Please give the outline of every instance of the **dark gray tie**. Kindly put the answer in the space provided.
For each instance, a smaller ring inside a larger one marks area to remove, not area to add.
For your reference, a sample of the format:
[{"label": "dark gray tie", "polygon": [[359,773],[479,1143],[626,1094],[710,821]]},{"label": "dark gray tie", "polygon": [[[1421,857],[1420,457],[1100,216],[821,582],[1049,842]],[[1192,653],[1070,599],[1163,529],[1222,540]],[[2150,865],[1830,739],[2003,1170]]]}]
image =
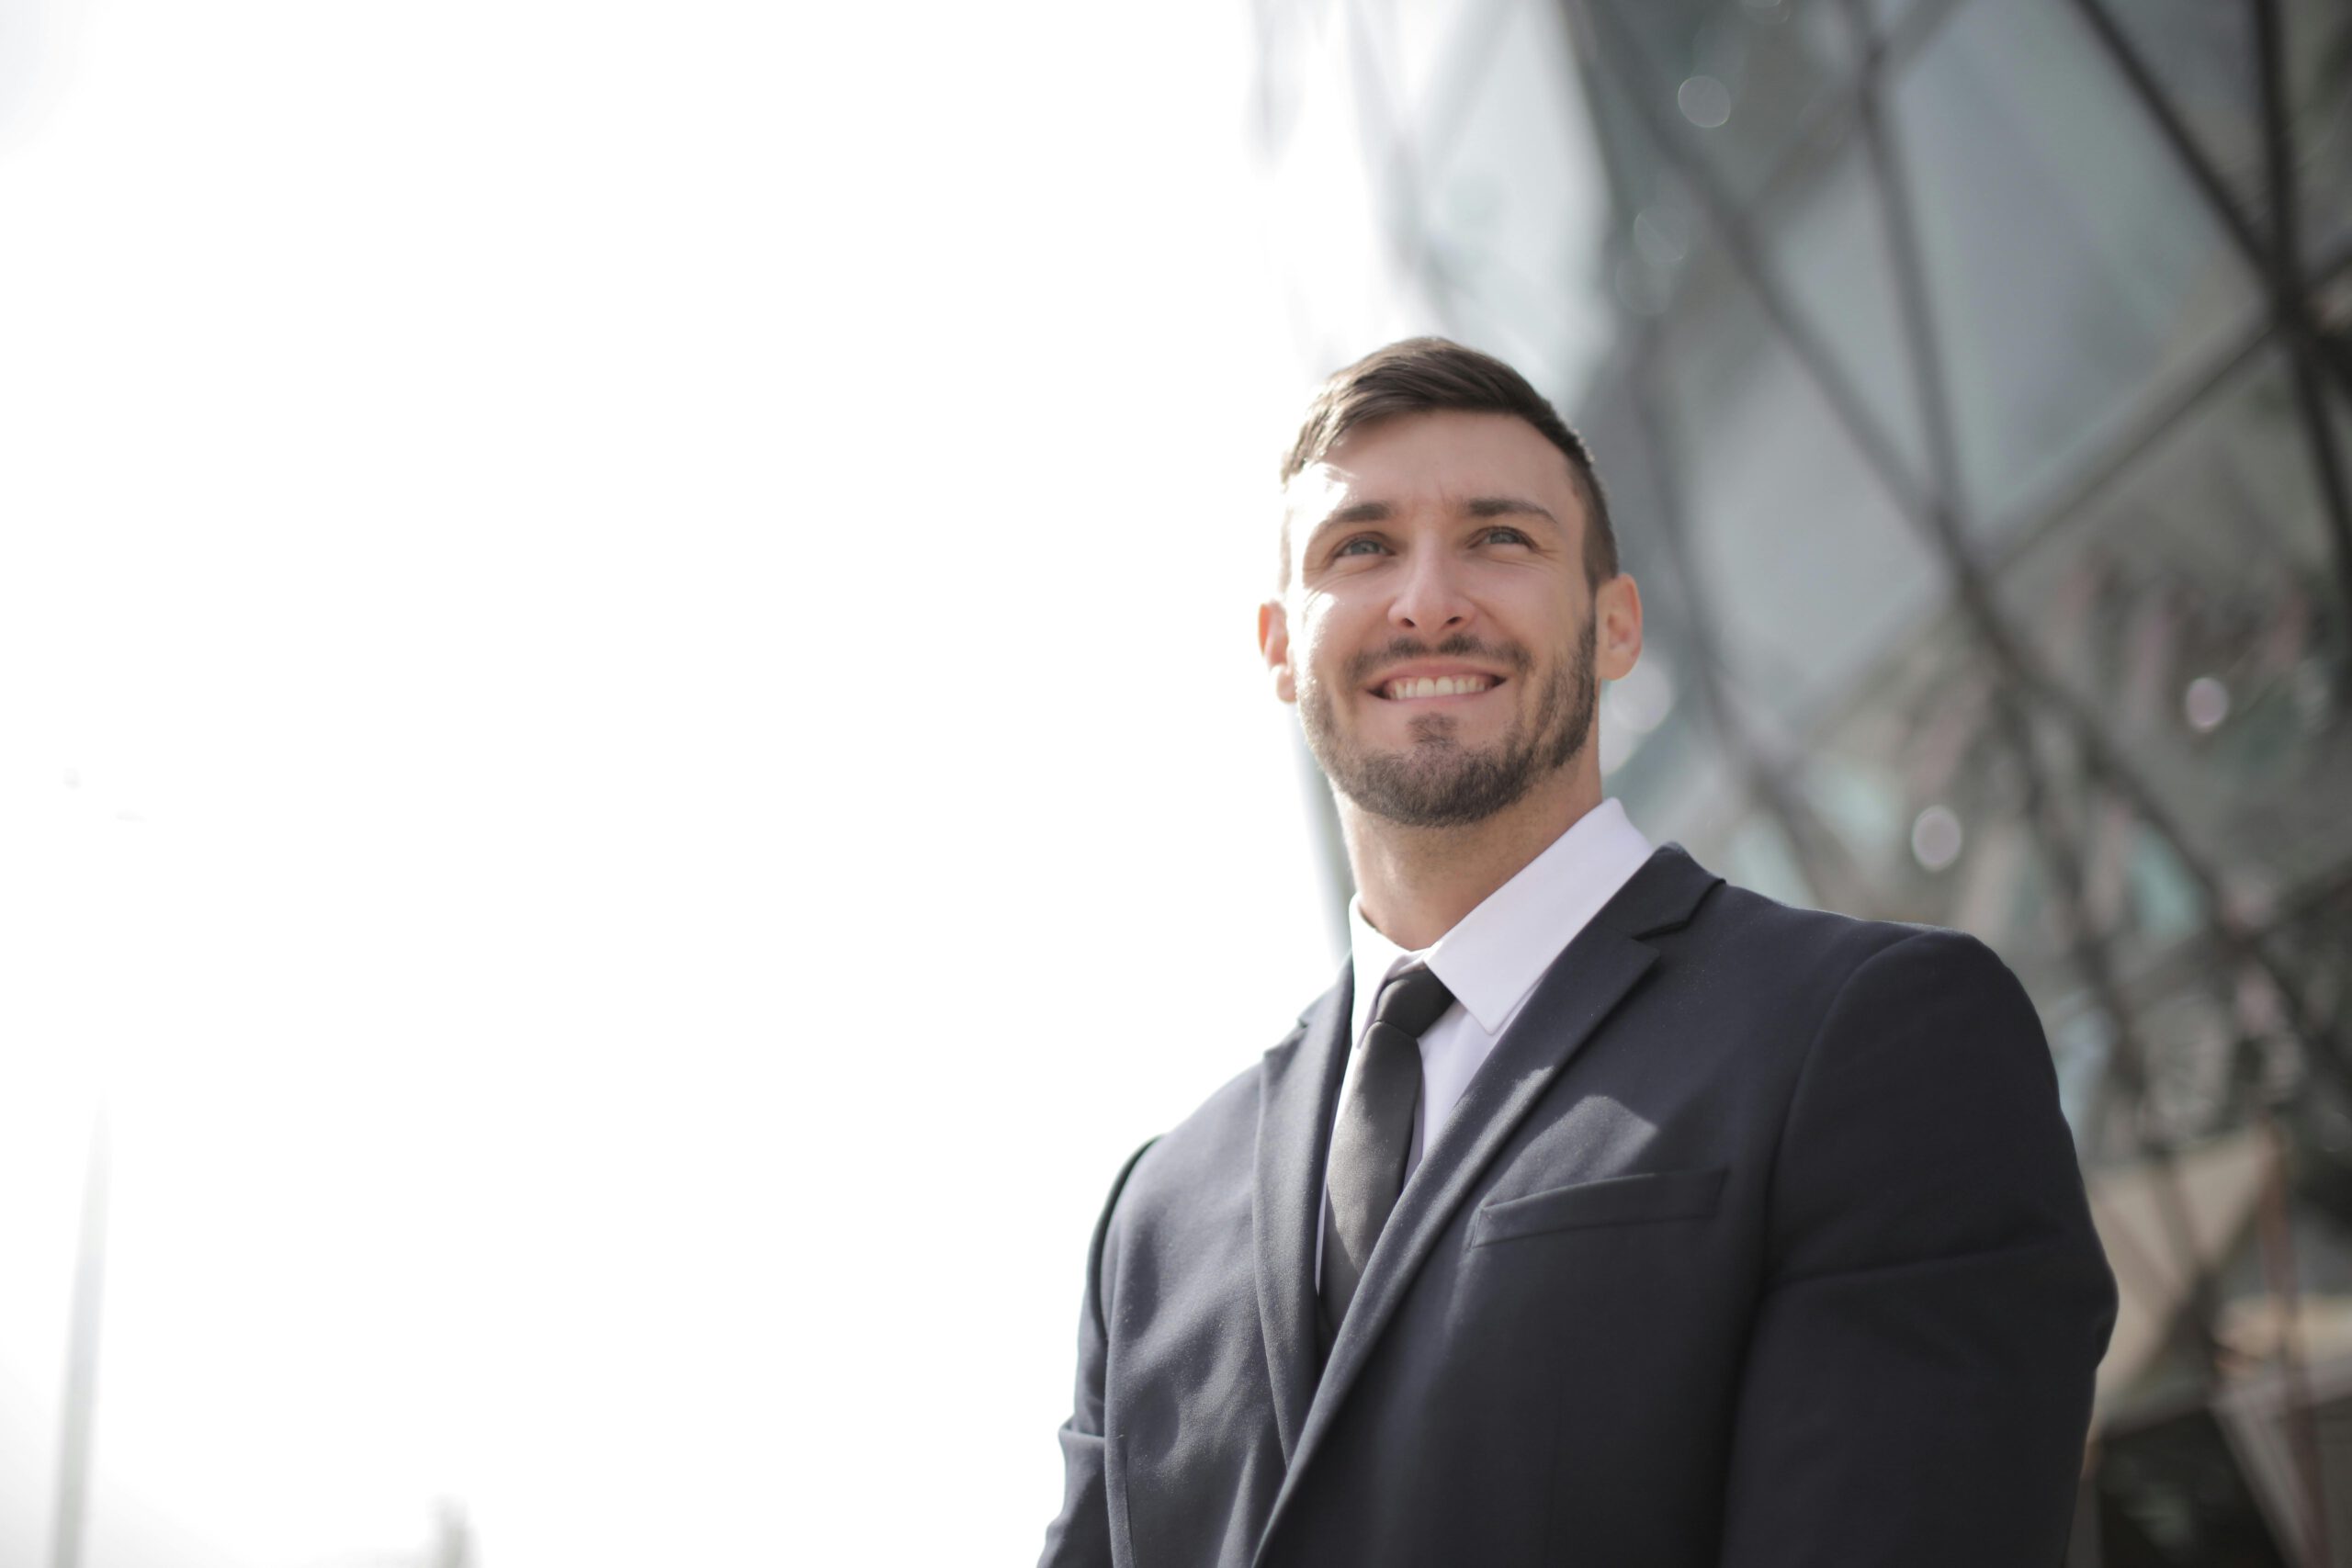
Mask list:
[{"label": "dark gray tie", "polygon": [[1336,1122],[1327,1179],[1333,1213],[1324,1252],[1321,1295],[1325,1332],[1335,1336],[1357,1289],[1366,1262],[1397,1200],[1404,1179],[1422,1079],[1419,1039],[1454,999],[1443,982],[1425,967],[1417,965],[1395,976],[1383,987],[1374,1006],[1373,1020],[1357,1049],[1362,1054]]}]

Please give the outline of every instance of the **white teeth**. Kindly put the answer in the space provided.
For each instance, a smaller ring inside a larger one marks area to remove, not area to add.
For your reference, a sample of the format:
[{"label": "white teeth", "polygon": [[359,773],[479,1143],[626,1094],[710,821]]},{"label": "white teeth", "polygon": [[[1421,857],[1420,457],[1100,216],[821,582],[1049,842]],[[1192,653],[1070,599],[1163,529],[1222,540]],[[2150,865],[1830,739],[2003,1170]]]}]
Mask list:
[{"label": "white teeth", "polygon": [[1479,675],[1456,678],[1443,677],[1404,678],[1392,682],[1387,686],[1388,696],[1399,699],[1469,694],[1486,690],[1494,683],[1492,678]]}]

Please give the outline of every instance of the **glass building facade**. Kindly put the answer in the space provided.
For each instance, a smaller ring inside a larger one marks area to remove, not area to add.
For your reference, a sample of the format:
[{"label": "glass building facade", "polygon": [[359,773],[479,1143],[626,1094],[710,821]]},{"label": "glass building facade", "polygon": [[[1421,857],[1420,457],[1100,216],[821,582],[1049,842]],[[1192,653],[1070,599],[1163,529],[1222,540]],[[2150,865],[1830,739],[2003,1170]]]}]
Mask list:
[{"label": "glass building facade", "polygon": [[1639,822],[1738,881],[1790,901],[1971,930],[2001,952],[2039,1002],[2124,1305],[2101,1385],[2073,1560],[2077,1564],[2352,1563],[2352,8],[2336,0],[1604,0],[1412,7],[1263,5],[1263,142],[1277,190],[1329,179],[1313,128],[1346,120],[1363,172],[1359,242],[1395,310],[1366,314],[1312,262],[1306,351],[1328,367],[1396,330],[1437,327],[1535,372],[1592,442],[1650,617],[1644,668],[1608,694],[1603,765]]}]

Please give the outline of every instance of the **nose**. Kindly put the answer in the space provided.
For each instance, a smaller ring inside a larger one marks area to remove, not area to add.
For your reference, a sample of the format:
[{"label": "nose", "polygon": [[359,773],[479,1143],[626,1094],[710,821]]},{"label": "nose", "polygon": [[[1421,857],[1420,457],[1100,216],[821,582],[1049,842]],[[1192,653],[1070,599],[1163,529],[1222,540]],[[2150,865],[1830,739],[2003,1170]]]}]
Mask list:
[{"label": "nose", "polygon": [[1394,627],[1425,636],[1442,636],[1464,629],[1475,615],[1475,607],[1464,592],[1453,563],[1442,550],[1418,550],[1412,554],[1387,614]]}]

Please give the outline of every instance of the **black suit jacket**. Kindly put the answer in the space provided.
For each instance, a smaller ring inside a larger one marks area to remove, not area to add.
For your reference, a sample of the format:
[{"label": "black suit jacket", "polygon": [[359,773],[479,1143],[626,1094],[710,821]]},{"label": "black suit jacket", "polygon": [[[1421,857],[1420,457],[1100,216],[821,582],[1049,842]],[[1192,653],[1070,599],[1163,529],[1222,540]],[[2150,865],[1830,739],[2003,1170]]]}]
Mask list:
[{"label": "black suit jacket", "polygon": [[2115,1309],[2036,1013],[2000,960],[1967,935],[1793,909],[1723,883],[1669,844],[1567,945],[1440,1128],[1399,1199],[1319,1376],[1314,1263],[1324,1157],[1347,1045],[1348,977],[1307,1011],[1299,1029],[1130,1162],[1112,1191],[1090,1254],[1075,1412],[1062,1430],[1068,1490],[1042,1562],[1150,1568],[1296,1564],[1520,1564],[2052,1568],[2062,1560],[2098,1365]]}]

